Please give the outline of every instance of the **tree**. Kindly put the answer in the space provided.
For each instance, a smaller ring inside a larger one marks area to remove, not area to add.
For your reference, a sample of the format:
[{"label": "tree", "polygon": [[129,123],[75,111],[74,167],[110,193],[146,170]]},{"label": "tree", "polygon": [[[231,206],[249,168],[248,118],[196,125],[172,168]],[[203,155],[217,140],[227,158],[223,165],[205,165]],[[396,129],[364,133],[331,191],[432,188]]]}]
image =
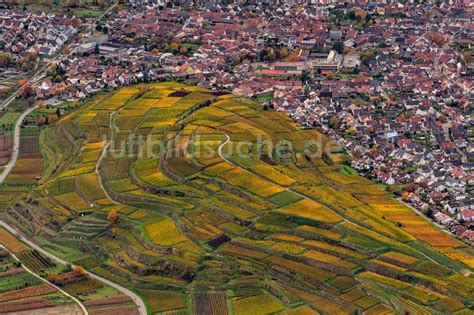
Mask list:
[{"label": "tree", "polygon": [[410,194],[408,191],[404,191],[402,194],[402,200],[407,201]]},{"label": "tree", "polygon": [[470,51],[466,51],[461,53],[462,58],[466,64],[470,64],[472,62],[473,56],[472,58],[472,53]]},{"label": "tree", "polygon": [[356,14],[354,10],[350,10],[347,15],[347,18],[351,20],[355,20],[356,18]]},{"label": "tree", "polygon": [[12,64],[13,58],[10,53],[2,52],[0,54],[0,66],[8,66],[11,62]]},{"label": "tree", "polygon": [[335,78],[335,76],[333,72],[329,72],[326,76],[325,79],[328,80],[334,80]]},{"label": "tree", "polygon": [[75,266],[71,269],[76,273],[81,274],[85,274],[85,271],[83,267],[79,266]]},{"label": "tree", "polygon": [[343,42],[339,41],[335,41],[332,46],[332,48],[338,52],[338,53],[342,54],[344,50],[344,48],[345,46]]},{"label": "tree", "polygon": [[329,121],[329,126],[332,128],[337,128],[340,123],[340,121],[341,121],[339,117],[334,115],[334,117],[333,115]]},{"label": "tree", "polygon": [[49,76],[55,76],[57,73],[57,66],[56,64],[52,64],[48,69],[47,74]]},{"label": "tree", "polygon": [[54,114],[53,114],[49,116],[48,119],[48,123],[51,123],[55,121],[59,118],[58,115]]},{"label": "tree", "polygon": [[39,116],[38,116],[36,120],[38,126],[42,126],[46,124],[47,122],[47,120],[45,116],[43,115]]},{"label": "tree", "polygon": [[151,54],[155,56],[159,54],[159,50],[157,48],[153,48],[151,52]]},{"label": "tree", "polygon": [[358,23],[365,24],[367,22],[366,19],[367,15],[366,11],[359,9],[360,10],[356,10],[355,15],[356,19]]},{"label": "tree", "polygon": [[170,45],[170,49],[174,51],[177,51],[179,47],[179,44],[174,42],[173,41]]},{"label": "tree", "polygon": [[307,80],[309,76],[308,73],[308,71],[307,70],[303,70],[301,76],[300,75],[300,79],[304,84]]},{"label": "tree", "polygon": [[77,0],[68,0],[67,2],[67,6],[72,7],[77,7],[79,5],[79,1]]},{"label": "tree", "polygon": [[94,52],[97,56],[100,52],[99,44],[97,42],[94,49]]},{"label": "tree", "polygon": [[171,36],[171,43],[175,43],[179,45],[180,43],[180,39],[177,37]]},{"label": "tree", "polygon": [[4,95],[8,93],[10,89],[8,87],[4,86],[2,87],[0,87],[0,95]]},{"label": "tree", "polygon": [[296,62],[300,60],[298,54],[295,52],[291,54],[285,59],[285,61],[290,62]]},{"label": "tree", "polygon": [[24,87],[22,93],[25,98],[26,98],[30,97],[33,93],[33,89],[32,86],[28,85]]},{"label": "tree", "polygon": [[82,26],[82,21],[78,18],[74,19],[72,22],[74,27],[79,28]]},{"label": "tree", "polygon": [[447,41],[447,37],[440,33],[434,33],[432,36],[433,43],[434,42],[439,46],[443,46]]},{"label": "tree", "polygon": [[182,47],[181,45],[180,51],[179,49],[180,54],[184,55],[185,54],[188,52],[188,47],[185,46],[187,45],[183,45]]},{"label": "tree", "polygon": [[108,212],[107,216],[107,220],[112,223],[115,223],[118,218],[118,212],[116,210],[112,210]]},{"label": "tree", "polygon": [[280,49],[279,52],[280,58],[285,58],[287,57],[289,53],[287,49],[287,48],[284,47]]}]

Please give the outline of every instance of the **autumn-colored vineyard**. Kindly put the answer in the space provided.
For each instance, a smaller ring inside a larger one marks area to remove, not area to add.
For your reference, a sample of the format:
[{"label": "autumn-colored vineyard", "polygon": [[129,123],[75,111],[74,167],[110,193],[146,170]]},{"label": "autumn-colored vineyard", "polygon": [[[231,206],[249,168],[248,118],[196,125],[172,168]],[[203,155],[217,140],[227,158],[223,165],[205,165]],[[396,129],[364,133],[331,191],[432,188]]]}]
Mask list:
[{"label": "autumn-colored vineyard", "polygon": [[[392,195],[348,169],[349,158],[329,139],[315,130],[302,130],[284,114],[269,110],[250,100],[226,94],[171,82],[130,87],[92,98],[42,131],[42,150],[60,158],[48,162],[44,184],[35,189],[28,204],[12,205],[6,213],[17,221],[32,219],[36,229],[47,228],[50,233],[41,235],[41,241],[48,249],[113,281],[135,288],[147,301],[150,312],[187,312],[213,314],[262,314],[270,312],[348,314],[359,312],[374,314],[397,312],[430,313],[470,312],[474,299],[473,256],[469,246],[445,233],[397,201]],[[71,291],[80,292],[97,290],[91,282],[73,281]],[[318,147],[333,147],[316,154],[308,154],[308,143],[313,143],[311,150],[318,153]],[[126,301],[116,310],[128,307]]]}]

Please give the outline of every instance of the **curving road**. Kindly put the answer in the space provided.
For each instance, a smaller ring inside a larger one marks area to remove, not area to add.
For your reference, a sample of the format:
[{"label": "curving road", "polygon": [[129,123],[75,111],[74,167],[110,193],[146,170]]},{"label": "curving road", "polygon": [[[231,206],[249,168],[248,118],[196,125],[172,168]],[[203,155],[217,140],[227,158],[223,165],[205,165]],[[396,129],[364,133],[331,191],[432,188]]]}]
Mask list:
[{"label": "curving road", "polygon": [[[131,298],[136,305],[138,309],[140,315],[147,315],[146,307],[144,303],[140,297],[130,290],[104,278],[86,270],[85,269],[85,273],[90,277],[100,281],[116,289]],[[33,242],[27,238],[19,231],[14,227],[6,222],[0,219],[0,225],[6,229],[20,240],[39,252],[44,255],[60,264],[64,265],[68,265],[68,262],[60,258],[55,256]],[[75,265],[70,265],[73,267]]]},{"label": "curving road", "polygon": [[[12,253],[10,251],[10,255],[17,261],[21,263],[22,263],[22,267],[26,271],[43,282],[53,287],[60,292],[71,299],[78,304],[82,311],[83,311],[84,315],[88,315],[89,314],[87,310],[83,304],[76,298],[52,283],[38,275],[31,270],[24,264],[23,264],[20,259]],[[0,248],[5,248],[1,245],[0,244]]]},{"label": "curving road", "polygon": [[0,185],[4,181],[14,166],[18,157],[19,153],[20,143],[20,136],[21,126],[23,121],[30,113],[36,109],[37,109],[37,105],[33,107],[29,108],[25,111],[22,114],[19,118],[15,126],[14,133],[14,140],[13,151],[12,156],[9,162],[5,167],[2,174],[0,176]]}]

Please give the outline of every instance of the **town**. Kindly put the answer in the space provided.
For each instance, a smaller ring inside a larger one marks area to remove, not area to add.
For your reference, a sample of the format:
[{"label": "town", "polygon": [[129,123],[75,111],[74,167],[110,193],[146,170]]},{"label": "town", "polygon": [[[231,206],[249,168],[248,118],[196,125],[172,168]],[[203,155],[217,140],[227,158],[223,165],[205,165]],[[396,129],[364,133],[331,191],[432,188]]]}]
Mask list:
[{"label": "town", "polygon": [[134,1],[129,4],[119,4],[103,14],[76,16],[73,11],[39,13],[17,6],[4,5],[0,10],[0,93],[4,101],[35,98],[53,106],[65,101],[77,101],[104,91],[142,82],[175,80],[256,99],[264,105],[286,113],[306,128],[318,128],[344,148],[353,158],[350,166],[366,177],[379,182],[403,201],[456,235],[469,241],[474,240],[474,148],[472,141],[474,134],[474,66],[473,62],[474,8],[470,1],[439,2],[435,1],[394,3],[351,1],[339,5],[336,1],[288,2],[280,7],[264,1],[251,1],[255,5],[247,6],[227,1],[206,1],[196,4],[186,1],[162,4],[151,1]]}]

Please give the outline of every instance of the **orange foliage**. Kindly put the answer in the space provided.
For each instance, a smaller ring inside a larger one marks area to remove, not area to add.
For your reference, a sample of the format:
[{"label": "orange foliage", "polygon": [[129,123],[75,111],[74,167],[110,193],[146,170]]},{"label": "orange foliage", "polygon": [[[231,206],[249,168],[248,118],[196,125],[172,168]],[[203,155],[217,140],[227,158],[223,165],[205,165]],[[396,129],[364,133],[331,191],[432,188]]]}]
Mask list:
[{"label": "orange foliage", "polygon": [[115,210],[110,211],[107,215],[107,220],[110,222],[114,223],[118,218],[118,212]]},{"label": "orange foliage", "polygon": [[73,266],[73,271],[76,273],[80,274],[84,274],[85,272],[84,268],[80,266],[75,266],[74,268]]}]

